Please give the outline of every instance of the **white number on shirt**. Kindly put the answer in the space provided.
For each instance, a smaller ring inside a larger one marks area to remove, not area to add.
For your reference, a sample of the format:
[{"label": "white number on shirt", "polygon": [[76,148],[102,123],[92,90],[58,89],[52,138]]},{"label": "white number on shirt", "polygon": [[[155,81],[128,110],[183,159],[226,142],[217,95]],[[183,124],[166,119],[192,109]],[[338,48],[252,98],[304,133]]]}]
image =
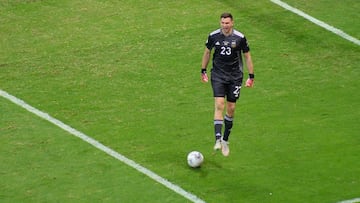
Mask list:
[{"label": "white number on shirt", "polygon": [[231,47],[226,47],[222,46],[221,49],[221,50],[220,54],[223,55],[231,55]]}]

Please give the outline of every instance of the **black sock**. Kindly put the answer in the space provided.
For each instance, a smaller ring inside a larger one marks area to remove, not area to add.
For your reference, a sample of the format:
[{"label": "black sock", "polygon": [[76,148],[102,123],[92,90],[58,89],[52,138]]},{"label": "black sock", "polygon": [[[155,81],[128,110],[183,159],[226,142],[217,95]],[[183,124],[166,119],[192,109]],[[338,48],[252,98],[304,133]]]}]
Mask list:
[{"label": "black sock", "polygon": [[226,115],[225,117],[224,124],[225,122],[225,127],[223,139],[224,141],[228,141],[230,133],[231,133],[231,131],[233,124],[233,118]]},{"label": "black sock", "polygon": [[222,127],[223,125],[223,120],[214,120],[214,124],[215,138],[216,140],[221,138]]}]

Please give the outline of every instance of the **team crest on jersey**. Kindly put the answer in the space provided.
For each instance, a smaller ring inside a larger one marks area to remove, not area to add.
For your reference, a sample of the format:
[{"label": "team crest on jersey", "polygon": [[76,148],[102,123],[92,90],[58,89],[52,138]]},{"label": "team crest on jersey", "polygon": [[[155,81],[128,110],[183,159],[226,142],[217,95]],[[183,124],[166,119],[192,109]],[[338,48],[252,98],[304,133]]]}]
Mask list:
[{"label": "team crest on jersey", "polygon": [[231,43],[231,47],[234,48],[236,47],[236,41],[232,41]]}]

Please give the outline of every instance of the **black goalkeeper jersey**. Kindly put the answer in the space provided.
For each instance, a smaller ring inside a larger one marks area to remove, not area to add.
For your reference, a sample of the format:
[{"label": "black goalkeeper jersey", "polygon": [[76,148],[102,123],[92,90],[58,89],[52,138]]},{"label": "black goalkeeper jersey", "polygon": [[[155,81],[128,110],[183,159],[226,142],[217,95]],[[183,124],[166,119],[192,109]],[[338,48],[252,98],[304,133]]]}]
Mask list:
[{"label": "black goalkeeper jersey", "polygon": [[207,40],[205,44],[208,49],[210,50],[214,49],[213,57],[213,61],[212,74],[216,72],[216,75],[221,75],[224,77],[230,76],[231,77],[242,77],[243,73],[243,65],[242,54],[250,51],[247,41],[246,37],[240,32],[234,29],[232,34],[226,37],[221,31],[220,29],[214,31],[209,35]]}]

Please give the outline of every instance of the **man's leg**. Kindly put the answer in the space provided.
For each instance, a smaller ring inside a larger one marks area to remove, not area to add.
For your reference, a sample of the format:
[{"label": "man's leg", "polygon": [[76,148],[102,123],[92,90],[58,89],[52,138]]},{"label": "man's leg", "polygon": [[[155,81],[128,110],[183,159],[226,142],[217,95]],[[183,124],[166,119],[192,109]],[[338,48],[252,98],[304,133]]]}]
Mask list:
[{"label": "man's leg", "polygon": [[215,144],[214,149],[217,150],[221,149],[221,145],[220,142],[222,135],[223,118],[223,113],[225,105],[225,98],[221,97],[215,97],[215,103],[214,118],[214,122],[215,140]]},{"label": "man's leg", "polygon": [[232,102],[227,102],[226,113],[224,120],[225,126],[224,134],[223,139],[224,141],[228,141],[230,133],[233,125],[233,121],[235,110],[236,103]]},{"label": "man's leg", "polygon": [[233,124],[233,118],[235,110],[235,103],[231,102],[228,101],[226,106],[227,106],[226,114],[224,119],[225,127],[223,138],[222,137],[221,144],[222,154],[225,156],[229,156],[230,150],[228,144],[229,135],[230,135]]}]

